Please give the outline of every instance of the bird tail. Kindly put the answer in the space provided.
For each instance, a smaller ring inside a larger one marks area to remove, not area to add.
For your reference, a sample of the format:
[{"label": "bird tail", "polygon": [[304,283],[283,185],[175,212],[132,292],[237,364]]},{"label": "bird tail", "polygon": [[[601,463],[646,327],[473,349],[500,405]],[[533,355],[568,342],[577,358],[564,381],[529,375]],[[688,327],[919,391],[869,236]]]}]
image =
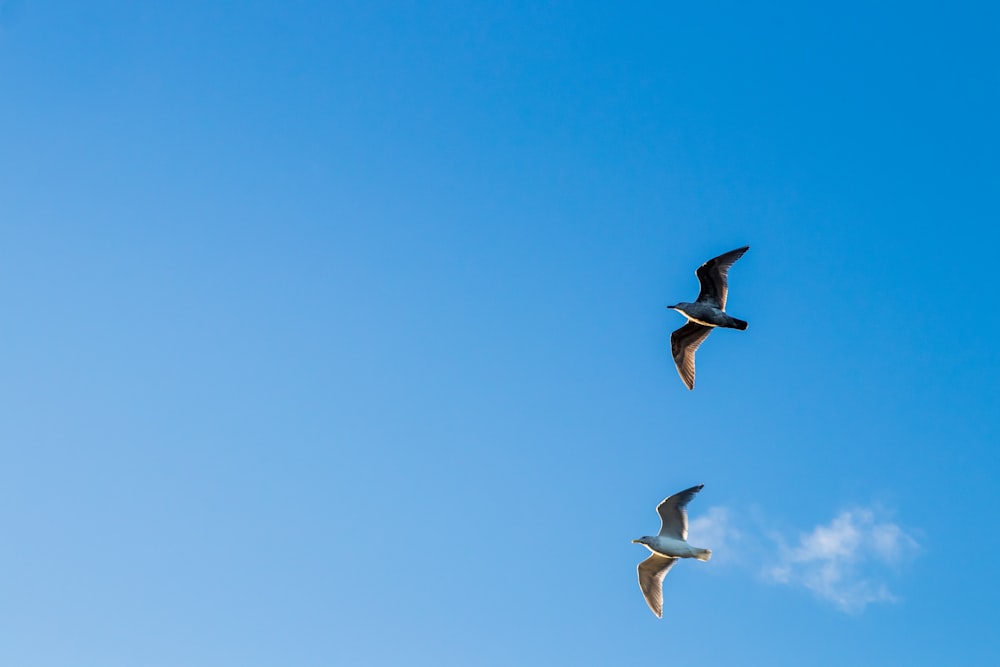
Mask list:
[{"label": "bird tail", "polygon": [[746,330],[748,327],[748,322],[735,318],[730,318],[731,322],[731,326],[739,330]]},{"label": "bird tail", "polygon": [[710,560],[712,553],[711,549],[702,549],[697,553],[695,554],[695,558],[701,561],[706,561]]}]

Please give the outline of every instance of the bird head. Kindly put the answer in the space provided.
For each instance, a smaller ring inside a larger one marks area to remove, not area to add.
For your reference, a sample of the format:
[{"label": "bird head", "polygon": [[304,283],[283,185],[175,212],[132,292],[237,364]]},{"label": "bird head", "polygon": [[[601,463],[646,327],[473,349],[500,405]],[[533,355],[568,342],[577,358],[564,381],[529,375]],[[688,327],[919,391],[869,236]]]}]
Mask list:
[{"label": "bird head", "polygon": [[645,536],[640,538],[632,540],[632,543],[637,543],[645,545],[648,545],[648,541],[651,539],[649,536]]}]

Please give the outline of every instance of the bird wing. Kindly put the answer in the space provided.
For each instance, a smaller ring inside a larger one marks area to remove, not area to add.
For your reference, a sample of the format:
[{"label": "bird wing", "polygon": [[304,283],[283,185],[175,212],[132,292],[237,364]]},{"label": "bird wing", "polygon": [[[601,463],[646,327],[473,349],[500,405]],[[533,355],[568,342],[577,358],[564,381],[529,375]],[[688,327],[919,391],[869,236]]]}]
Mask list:
[{"label": "bird wing", "polygon": [[661,527],[658,535],[671,537],[683,540],[687,540],[688,523],[686,507],[693,497],[704,487],[703,483],[685,490],[677,493],[667,498],[657,506],[657,512],[661,519]]},{"label": "bird wing", "polygon": [[662,618],[662,583],[665,576],[678,559],[664,556],[654,553],[639,564],[637,568],[639,584],[645,599],[649,607],[658,618]]},{"label": "bird wing", "polygon": [[671,345],[672,353],[679,375],[689,390],[693,389],[695,377],[695,353],[698,348],[712,331],[712,327],[705,326],[692,321],[673,332],[671,336]]},{"label": "bird wing", "polygon": [[707,261],[697,269],[696,274],[699,280],[701,288],[697,301],[713,305],[724,311],[726,303],[728,290],[727,281],[728,270],[748,250],[749,246],[744,247],[733,250]]}]

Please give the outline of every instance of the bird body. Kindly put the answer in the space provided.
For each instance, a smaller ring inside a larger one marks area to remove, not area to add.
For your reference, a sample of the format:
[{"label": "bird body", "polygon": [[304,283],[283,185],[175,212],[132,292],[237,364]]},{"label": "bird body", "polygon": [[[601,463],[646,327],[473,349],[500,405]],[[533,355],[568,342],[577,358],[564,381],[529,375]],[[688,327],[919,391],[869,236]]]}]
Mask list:
[{"label": "bird body", "polygon": [[708,327],[732,328],[742,330],[747,329],[748,323],[730,316],[722,310],[709,304],[682,302],[668,308],[676,310],[686,317],[689,321]]},{"label": "bird body", "polygon": [[657,536],[646,536],[632,541],[643,545],[653,553],[639,564],[637,569],[640,588],[649,607],[657,617],[662,617],[662,581],[679,558],[693,558],[703,561],[710,560],[711,550],[692,546],[687,543],[688,523],[686,507],[692,498],[702,489],[704,485],[698,485],[670,496],[657,506],[657,511],[661,519],[661,528]]},{"label": "bird body", "polygon": [[659,535],[646,538],[647,541],[635,541],[644,545],[654,554],[674,558],[695,558],[699,560],[706,561],[710,559],[711,554],[711,550],[692,546],[684,540],[681,540],[667,536]]},{"label": "bird body", "polygon": [[730,316],[725,311],[728,289],[728,270],[750,247],[745,246],[720,255],[706,262],[695,271],[701,287],[696,303],[682,302],[668,308],[676,310],[689,319],[686,324],[671,334],[671,350],[679,375],[689,390],[693,389],[695,376],[695,352],[715,327],[746,330],[748,322]]}]

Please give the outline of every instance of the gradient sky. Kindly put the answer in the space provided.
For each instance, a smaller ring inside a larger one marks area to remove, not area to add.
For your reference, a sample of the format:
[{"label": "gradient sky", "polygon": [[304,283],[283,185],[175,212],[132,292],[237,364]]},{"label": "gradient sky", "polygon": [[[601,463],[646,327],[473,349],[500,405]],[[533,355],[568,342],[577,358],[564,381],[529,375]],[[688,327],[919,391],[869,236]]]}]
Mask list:
[{"label": "gradient sky", "polygon": [[[996,257],[1000,234],[1000,54],[992,3],[781,3],[420,2],[0,0],[0,621],[0,664],[31,666],[619,665],[654,660],[703,665],[991,665],[996,661],[1000,365]],[[699,351],[696,391],[685,390],[670,359],[669,334],[684,321],[665,306],[697,296],[696,266],[743,243],[752,248],[732,269],[729,309],[749,331],[716,331]],[[656,620],[641,598],[634,568],[647,552],[629,540],[658,530],[657,502],[698,482],[707,486],[691,505],[691,543],[714,549],[711,563],[681,562],[665,580],[664,619]]]}]

